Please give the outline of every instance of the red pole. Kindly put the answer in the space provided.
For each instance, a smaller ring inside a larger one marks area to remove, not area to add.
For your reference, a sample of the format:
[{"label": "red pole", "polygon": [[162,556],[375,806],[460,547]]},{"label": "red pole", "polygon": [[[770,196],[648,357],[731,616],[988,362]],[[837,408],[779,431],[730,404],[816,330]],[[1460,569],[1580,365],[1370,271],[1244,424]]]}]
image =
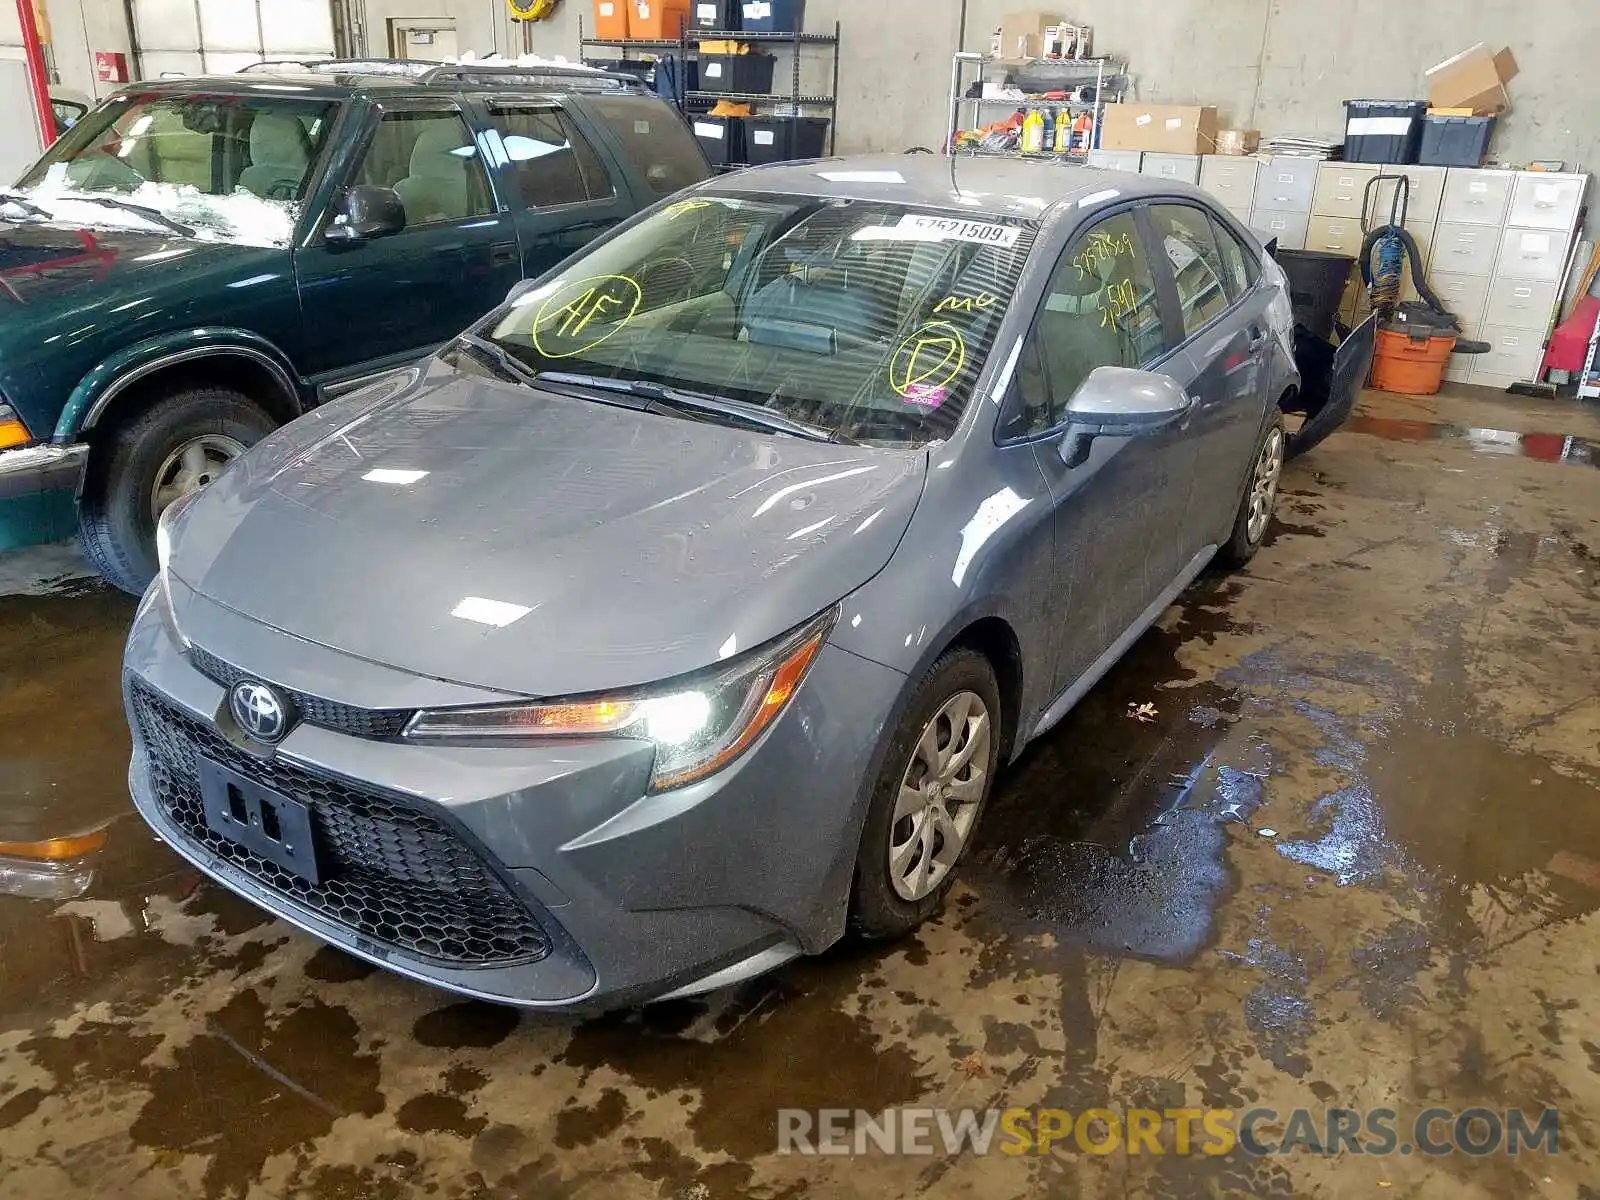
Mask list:
[{"label": "red pole", "polygon": [[51,103],[48,73],[32,0],[16,0],[29,75],[30,85],[38,114],[39,127],[45,146],[49,147],[57,139],[57,128]]}]

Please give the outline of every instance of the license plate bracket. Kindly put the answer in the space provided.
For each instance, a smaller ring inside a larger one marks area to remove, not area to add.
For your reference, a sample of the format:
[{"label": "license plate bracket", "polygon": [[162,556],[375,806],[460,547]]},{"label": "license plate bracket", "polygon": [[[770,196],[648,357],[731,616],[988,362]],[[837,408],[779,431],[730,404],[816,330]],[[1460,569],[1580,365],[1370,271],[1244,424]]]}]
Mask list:
[{"label": "license plate bracket", "polygon": [[215,832],[314,886],[322,882],[315,846],[309,807],[281,792],[263,786],[218,763],[202,758],[198,763],[202,798],[207,825]]}]

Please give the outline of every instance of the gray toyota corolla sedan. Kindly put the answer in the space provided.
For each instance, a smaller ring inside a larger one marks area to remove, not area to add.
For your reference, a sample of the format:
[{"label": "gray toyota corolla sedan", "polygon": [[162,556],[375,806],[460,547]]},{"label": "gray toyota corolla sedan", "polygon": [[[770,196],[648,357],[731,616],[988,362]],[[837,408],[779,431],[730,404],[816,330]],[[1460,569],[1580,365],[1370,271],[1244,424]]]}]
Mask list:
[{"label": "gray toyota corolla sedan", "polygon": [[507,305],[426,363],[334,401],[270,437],[207,490],[168,509],[159,529],[161,575],[144,599],[126,651],[125,696],[135,742],[130,782],[138,808],[163,838],[227,888],[353,954],[458,992],[533,1007],[611,1006],[710,990],[828,947],[849,930],[874,939],[908,932],[937,908],[978,828],[996,772],[1063,716],[1211,559],[1248,560],[1267,532],[1286,444],[1280,407],[1299,387],[1283,273],[1244,228],[1191,187],[1085,169],[910,157],[791,164],[724,177],[655,208],[513,294]]}]

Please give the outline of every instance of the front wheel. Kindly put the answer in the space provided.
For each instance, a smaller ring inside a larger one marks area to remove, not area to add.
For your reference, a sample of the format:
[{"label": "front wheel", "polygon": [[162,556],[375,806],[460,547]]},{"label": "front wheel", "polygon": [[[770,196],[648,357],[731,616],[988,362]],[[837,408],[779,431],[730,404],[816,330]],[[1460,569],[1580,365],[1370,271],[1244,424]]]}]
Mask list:
[{"label": "front wheel", "polygon": [[97,470],[91,477],[80,508],[79,541],[85,555],[97,571],[117,588],[138,595],[157,573],[155,533],[160,514],[175,501],[210,484],[236,459],[275,428],[271,418],[243,394],[222,388],[202,387],[176,393],[111,431]]},{"label": "front wheel", "polygon": [[1284,419],[1279,413],[1257,447],[1247,487],[1229,540],[1218,555],[1226,566],[1242,567],[1251,561],[1263,543],[1274,513],[1285,457],[1287,439]]},{"label": "front wheel", "polygon": [[922,680],[897,729],[872,795],[858,855],[849,920],[854,933],[871,940],[905,935],[935,913],[954,882],[954,871],[974,836],[997,770],[1001,740],[999,695],[995,675],[986,657],[965,647],[945,653]]}]

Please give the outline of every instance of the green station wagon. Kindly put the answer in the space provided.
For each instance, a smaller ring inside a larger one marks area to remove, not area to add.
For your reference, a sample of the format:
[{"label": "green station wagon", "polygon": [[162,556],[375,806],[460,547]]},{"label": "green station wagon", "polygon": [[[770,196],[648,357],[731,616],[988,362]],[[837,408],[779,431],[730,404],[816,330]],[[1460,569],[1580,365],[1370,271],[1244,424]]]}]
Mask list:
[{"label": "green station wagon", "polygon": [[132,85],[83,118],[13,189],[0,191],[0,546],[6,545],[6,513],[76,505],[79,537],[94,567],[119,588],[140,592],[155,573],[155,523],[167,504],[202,486],[270,430],[369,377],[427,355],[497,304],[522,280],[538,276],[620,221],[711,173],[678,113],[628,79],[554,64],[520,65],[322,62],[270,65],[238,75]]}]

